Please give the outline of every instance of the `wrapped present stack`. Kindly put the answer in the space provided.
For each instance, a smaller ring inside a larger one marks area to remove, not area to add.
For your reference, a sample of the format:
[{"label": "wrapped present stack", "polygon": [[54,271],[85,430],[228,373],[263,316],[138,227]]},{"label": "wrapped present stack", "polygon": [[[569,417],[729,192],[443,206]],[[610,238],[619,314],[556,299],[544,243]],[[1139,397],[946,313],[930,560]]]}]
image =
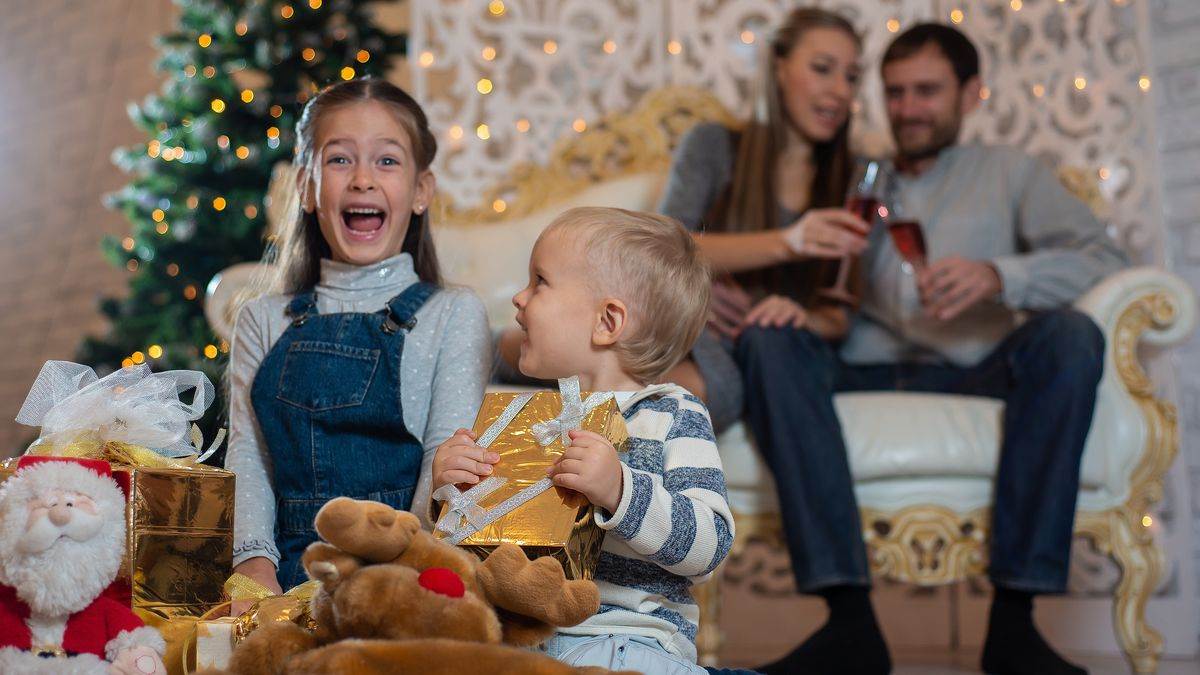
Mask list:
[{"label": "wrapped present stack", "polygon": [[454,486],[444,486],[433,496],[442,503],[435,534],[484,558],[497,546],[508,541],[522,547],[530,558],[550,555],[560,561],[569,579],[592,579],[603,541],[603,531],[594,522],[592,506],[574,492],[554,487],[545,472],[563,454],[570,429],[586,429],[606,437],[620,452],[629,439],[624,420],[610,393],[580,393],[577,377],[559,380],[560,392],[487,393],[473,427],[478,436],[477,444],[498,453],[501,457],[493,475],[462,493]]},{"label": "wrapped present stack", "polygon": [[[121,574],[108,592],[127,600],[146,624],[158,628],[168,642],[167,664],[174,673],[182,669],[183,655],[179,652],[199,616],[223,601],[223,584],[231,574],[234,474],[201,463],[218,445],[220,438],[207,453],[201,452],[199,433],[193,425],[213,399],[214,389],[204,374],[194,371],[151,372],[146,365],[121,369],[101,379],[86,365],[50,360],[43,367],[16,421],[41,428],[41,434],[25,454],[98,459],[111,463],[114,478],[128,490],[127,553]],[[0,467],[0,483],[16,469],[15,459]],[[189,390],[194,390],[190,404],[179,397]]]}]

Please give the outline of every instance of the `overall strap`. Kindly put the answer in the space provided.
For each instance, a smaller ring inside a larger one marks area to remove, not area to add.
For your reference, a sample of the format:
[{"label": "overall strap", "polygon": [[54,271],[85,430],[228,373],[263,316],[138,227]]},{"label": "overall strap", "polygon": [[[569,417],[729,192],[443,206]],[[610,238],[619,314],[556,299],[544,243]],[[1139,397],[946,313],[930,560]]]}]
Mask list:
[{"label": "overall strap", "polygon": [[427,282],[420,281],[411,285],[399,294],[388,301],[385,311],[385,318],[382,329],[389,334],[396,332],[402,328],[410,332],[416,325],[416,313],[434,293],[439,290],[438,286]]},{"label": "overall strap", "polygon": [[310,288],[295,295],[289,304],[285,313],[293,319],[292,326],[301,326],[309,317],[317,315],[315,290]]}]

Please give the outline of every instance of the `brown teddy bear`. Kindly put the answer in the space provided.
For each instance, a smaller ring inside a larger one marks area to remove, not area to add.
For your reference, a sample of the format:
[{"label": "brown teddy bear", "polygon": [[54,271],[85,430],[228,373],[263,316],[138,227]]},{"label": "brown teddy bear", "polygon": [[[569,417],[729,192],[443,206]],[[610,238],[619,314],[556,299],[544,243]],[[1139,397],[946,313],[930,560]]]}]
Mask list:
[{"label": "brown teddy bear", "polygon": [[482,561],[463,550],[447,544],[421,530],[416,516],[378,503],[339,498],[324,505],[316,519],[316,531],[325,541],[309,545],[302,562],[310,577],[321,582],[310,605],[318,630],[312,634],[289,622],[266,624],[253,632],[235,649],[228,671],[240,675],[311,673],[381,674],[386,673],[511,673],[557,675],[610,672],[602,669],[573,667],[524,648],[542,642],[556,627],[575,625],[598,611],[598,593],[592,581],[567,580],[559,563],[549,557],[530,561],[517,545],[503,545]]}]

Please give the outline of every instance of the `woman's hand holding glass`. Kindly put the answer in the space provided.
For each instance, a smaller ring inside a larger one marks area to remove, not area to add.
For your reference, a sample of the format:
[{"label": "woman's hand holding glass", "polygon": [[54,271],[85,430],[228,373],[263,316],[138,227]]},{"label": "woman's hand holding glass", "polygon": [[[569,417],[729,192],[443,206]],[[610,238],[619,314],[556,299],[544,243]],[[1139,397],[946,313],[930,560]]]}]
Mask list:
[{"label": "woman's hand holding glass", "polygon": [[789,250],[797,260],[814,259],[839,259],[849,256],[860,256],[866,249],[871,226],[859,216],[843,208],[809,209],[800,219],[781,231],[783,239]]}]

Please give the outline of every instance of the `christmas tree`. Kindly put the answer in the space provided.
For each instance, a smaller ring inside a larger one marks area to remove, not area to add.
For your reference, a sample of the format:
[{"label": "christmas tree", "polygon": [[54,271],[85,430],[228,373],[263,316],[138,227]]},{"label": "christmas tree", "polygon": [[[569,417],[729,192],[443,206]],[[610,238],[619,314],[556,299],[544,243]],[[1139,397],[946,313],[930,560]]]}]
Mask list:
[{"label": "christmas tree", "polygon": [[[206,286],[217,273],[235,263],[262,258],[267,191],[274,165],[292,159],[294,125],[305,101],[322,86],[336,81],[386,74],[394,58],[406,52],[406,36],[385,31],[373,22],[368,2],[357,0],[299,0],[293,4],[256,0],[178,0],[181,10],[177,31],[159,38],[162,54],[158,67],[169,75],[160,93],[130,107],[131,118],[149,135],[146,143],[117,150],[113,160],[134,178],[127,186],[108,197],[108,206],[122,210],[132,225],[126,238],[108,238],[103,245],[107,258],[130,273],[127,297],[103,299],[100,310],[112,323],[107,336],[86,338],[79,357],[103,374],[122,366],[146,362],[156,369],[201,369],[217,384],[229,351],[205,321],[202,304]],[[224,405],[212,405],[202,427],[210,439]]]}]

